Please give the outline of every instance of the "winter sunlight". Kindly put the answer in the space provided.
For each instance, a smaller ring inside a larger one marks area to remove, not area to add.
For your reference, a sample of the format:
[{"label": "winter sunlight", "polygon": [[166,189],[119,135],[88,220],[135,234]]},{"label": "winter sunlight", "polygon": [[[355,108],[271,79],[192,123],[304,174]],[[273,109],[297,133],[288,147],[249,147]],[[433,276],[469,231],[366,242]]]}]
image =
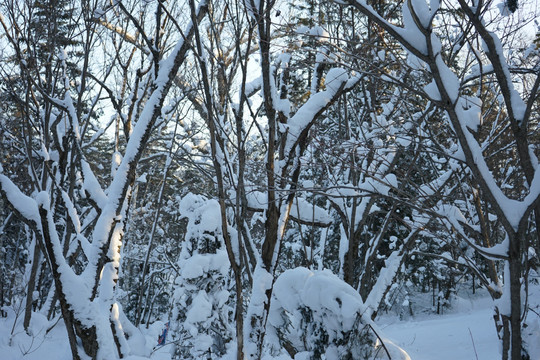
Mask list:
[{"label": "winter sunlight", "polygon": [[540,11],[537,0],[0,0],[0,359],[152,360],[540,360]]}]

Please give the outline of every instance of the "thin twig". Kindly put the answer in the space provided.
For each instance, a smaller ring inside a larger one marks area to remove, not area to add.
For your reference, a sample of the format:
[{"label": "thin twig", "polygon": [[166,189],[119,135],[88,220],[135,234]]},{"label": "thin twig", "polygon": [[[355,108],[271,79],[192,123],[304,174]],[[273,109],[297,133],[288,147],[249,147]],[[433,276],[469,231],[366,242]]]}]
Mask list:
[{"label": "thin twig", "polygon": [[368,324],[368,325],[371,329],[377,338],[379,339],[381,346],[385,351],[389,359],[391,360],[392,358],[383,340],[375,330],[371,324]]},{"label": "thin twig", "polygon": [[474,352],[476,357],[476,360],[478,360],[478,356],[475,345],[474,339],[471,331],[470,328],[468,328],[470,335],[473,347]]}]

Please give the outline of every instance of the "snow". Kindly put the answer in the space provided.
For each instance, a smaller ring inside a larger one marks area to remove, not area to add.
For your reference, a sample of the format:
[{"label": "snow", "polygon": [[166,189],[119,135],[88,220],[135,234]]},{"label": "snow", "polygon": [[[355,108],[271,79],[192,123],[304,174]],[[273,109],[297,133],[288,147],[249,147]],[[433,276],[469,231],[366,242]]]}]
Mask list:
[{"label": "snow", "polygon": [[343,69],[339,68],[334,68],[329,71],[328,72],[325,79],[325,87],[335,93],[337,92],[342,85],[342,84],[348,80],[348,76],[347,72]]},{"label": "snow", "polygon": [[[75,318],[86,328],[95,327],[99,346],[98,359],[105,359],[115,356],[116,346],[111,335],[111,320],[119,334],[123,331],[120,321],[121,311],[115,305],[114,292],[118,275],[120,256],[118,250],[122,244],[121,240],[131,188],[129,176],[133,171],[146,141],[146,136],[153,126],[156,118],[156,110],[162,103],[172,79],[173,71],[178,67],[181,51],[184,46],[184,41],[180,39],[167,59],[163,60],[155,81],[155,88],[145,105],[129,139],[124,155],[115,152],[112,163],[112,181],[107,191],[103,190],[88,164],[82,159],[83,190],[88,194],[101,210],[96,222],[90,243],[80,236],[81,225],[75,206],[64,193],[64,202],[88,260],[88,264],[81,274],[77,275],[66,262],[51,208],[51,200],[47,191],[41,191],[32,198],[25,195],[4,175],[0,173],[0,188],[15,208],[26,218],[36,223],[36,229],[48,236],[52,250],[47,256],[54,258],[62,285],[62,290]],[[71,127],[76,138],[80,142],[79,123],[70,92],[66,91],[64,100],[52,99],[50,100],[67,109]],[[107,251],[108,262],[104,265],[100,274],[96,273],[103,251]],[[93,284],[99,285],[98,296],[90,301]],[[130,345],[121,336],[120,345],[124,351],[129,352]],[[61,132],[66,131],[65,127],[56,127]],[[62,358],[65,354],[57,354],[56,358]],[[65,54],[61,53],[61,58],[65,60]],[[44,151],[43,157],[50,156]]]},{"label": "snow", "polygon": [[261,89],[262,85],[262,77],[259,77],[249,82],[246,82],[245,87],[245,94],[249,95],[250,94],[254,93],[260,89]]},{"label": "snow", "polygon": [[68,194],[64,191],[62,189],[62,198],[68,212],[69,217],[71,220],[74,226],[74,228],[77,234],[79,234],[81,230],[81,225],[79,217],[73,203],[71,201]]},{"label": "snow", "polygon": [[[493,321],[493,303],[486,293],[475,297],[465,294],[453,300],[453,307],[444,316],[431,313],[419,312],[412,318],[407,320],[399,320],[397,316],[391,313],[385,314],[376,320],[376,330],[383,338],[387,346],[392,347],[391,343],[405,351],[411,360],[453,360],[457,359],[484,360],[500,359],[499,344]],[[69,360],[71,356],[63,322],[59,321],[48,334],[44,332],[58,320],[49,321],[41,314],[34,312],[30,326],[33,336],[27,335],[22,328],[22,317],[17,318],[15,313],[11,307],[3,307],[8,313],[7,318],[0,318],[0,353],[3,359],[53,360]],[[279,294],[281,302],[287,309],[291,309],[301,301],[302,294],[298,291],[286,291],[292,288],[304,291],[304,297],[325,288],[319,285],[328,284],[333,289],[337,287],[331,275],[320,271],[316,277],[309,269],[298,269],[283,274],[274,286],[275,293]],[[171,358],[170,347],[166,346],[152,350],[165,323],[159,321],[150,325],[148,329],[137,329],[126,320],[120,312],[124,332],[129,334],[128,344],[132,352],[126,359],[131,360],[140,360],[144,359],[163,360]],[[532,312],[527,319],[528,327],[525,335],[532,346],[531,351],[532,358],[536,359],[540,353],[540,347],[535,344],[540,335],[539,319]],[[332,298],[324,294],[330,291],[323,291],[323,295],[307,300],[314,305],[320,306],[326,303],[344,314],[345,310],[333,305]],[[540,286],[530,286],[530,306],[534,308],[539,306]],[[344,298],[351,312],[356,309],[356,295],[344,291]],[[209,312],[201,300],[200,314],[193,314],[193,319],[201,319]],[[273,357],[266,355],[265,360],[292,360],[287,355]],[[279,326],[281,318],[273,316],[270,321]],[[415,297],[411,301],[420,303],[421,298]],[[311,280],[314,286],[304,286]],[[15,321],[13,335],[10,333]],[[205,294],[200,294],[202,300]]]},{"label": "snow", "polygon": [[504,53],[503,47],[501,41],[495,33],[491,32],[489,33],[494,44],[494,49],[487,49],[487,52],[497,60],[495,61],[499,61],[501,66],[504,73],[504,77],[507,85],[510,92],[510,103],[506,104],[511,110],[515,119],[519,122],[523,121],[526,110],[526,105],[518,92],[514,87],[514,86],[508,65],[505,58]]},{"label": "snow", "polygon": [[517,230],[525,212],[528,206],[534,202],[540,193],[540,178],[538,170],[536,170],[530,189],[530,192],[523,201],[514,200],[507,197],[496,183],[495,179],[486,162],[480,146],[471,132],[466,130],[470,122],[470,113],[461,106],[455,108],[461,126],[464,130],[464,134],[468,145],[472,154],[477,169],[505,216],[505,217],[512,227]]},{"label": "snow", "polygon": [[[62,194],[69,217],[90,264],[81,277],[76,275],[65,261],[59,262],[59,270],[66,297],[78,319],[88,326],[96,326],[101,348],[99,358],[106,358],[115,347],[110,336],[110,319],[118,333],[129,334],[129,339],[120,338],[122,348],[130,359],[167,356],[161,351],[150,354],[155,338],[145,344],[143,331],[131,325],[114,300],[114,286],[118,276],[119,253],[112,250],[121,247],[122,227],[130,191],[127,177],[133,160],[137,161],[145,133],[152,127],[153,109],[161,105],[179,43],[170,58],[164,61],[156,81],[157,90],[153,93],[133,131],[124,157],[115,152],[112,165],[114,179],[108,190],[104,192],[88,164],[82,159],[83,188],[101,210],[91,244],[81,233],[81,224],[77,208],[66,195]],[[357,314],[370,315],[374,312],[399,269],[402,257],[396,249],[386,260],[373,290],[364,304],[356,291],[327,270],[322,270],[322,259],[316,272],[303,268],[285,271],[276,281],[269,323],[275,327],[284,325],[283,313],[293,314],[303,307],[331,315],[327,320],[328,331],[336,333],[352,328]],[[426,316],[404,322],[393,319],[382,327],[390,342],[406,349],[413,359],[484,359],[499,358],[498,343],[492,320],[492,302],[478,304],[470,302],[456,313],[442,316]],[[439,54],[435,59],[440,74],[439,85],[434,81],[423,88],[433,101],[441,100],[441,94],[447,94],[455,104],[461,127],[465,130],[467,148],[471,149],[474,165],[512,226],[518,227],[527,208],[534,204],[540,193],[540,175],[534,149],[530,149],[536,171],[528,196],[521,201],[509,199],[495,181],[473,134],[481,123],[481,104],[479,99],[459,95],[460,83],[455,73],[448,68]],[[61,320],[49,335],[43,331],[54,324],[38,314],[34,315],[28,336],[21,329],[20,319],[12,308],[5,308],[9,317],[0,319],[0,354],[9,358],[65,359],[71,357]],[[333,68],[325,75],[325,90],[313,95],[287,124],[286,149],[293,154],[298,139],[339,90],[359,81],[360,77],[350,77],[345,69]],[[24,195],[3,173],[0,165],[0,188],[11,204],[26,218],[35,222],[38,229],[42,231],[39,211],[44,210],[48,216],[42,226],[49,226],[55,258],[65,260],[57,233],[48,193],[43,191],[32,197]],[[221,229],[220,207],[216,200],[189,194],[179,203],[182,216],[188,218],[187,237],[200,237],[209,232],[219,237]],[[422,53],[426,53],[425,35],[418,23],[427,28],[439,6],[439,1],[409,0],[404,2],[404,28],[387,25]],[[226,277],[230,269],[226,252],[218,250],[215,254],[195,254],[182,259],[181,274],[187,280],[198,278],[211,271],[218,271]],[[251,325],[252,316],[264,314],[267,298],[265,293],[273,287],[274,269],[262,269],[260,260],[253,278],[254,286],[245,325],[246,334],[266,331]],[[373,165],[374,176],[353,189],[346,183],[334,193],[356,195],[379,193],[385,195],[399,184],[396,176],[388,172],[389,166]],[[314,221],[330,224],[333,219],[324,208],[310,204],[307,200],[299,197],[290,210],[290,215],[307,222]],[[186,314],[188,324],[204,323],[213,313],[210,291],[199,290]],[[514,118],[520,121],[525,113],[525,103],[512,84],[509,72],[505,67],[510,92],[508,104]],[[437,208],[460,230],[461,224],[469,221],[456,206],[448,205]],[[101,247],[113,230],[108,262],[100,274],[94,274]],[[432,195],[453,174],[449,171],[421,188],[423,194]],[[267,200],[262,192],[250,192],[247,199],[251,207],[264,211]],[[532,344],[538,344],[539,321],[531,314],[531,324],[526,330]],[[93,275],[101,276],[98,298],[95,302],[88,302]],[[491,249],[477,247],[494,255],[506,255],[508,247],[507,239]],[[274,87],[272,93],[276,108],[288,115],[289,103],[279,99]],[[349,243],[342,224],[339,258],[342,262]],[[195,348],[203,350],[213,342],[209,336],[201,334]],[[219,308],[225,304],[230,294],[224,289],[216,294]],[[385,109],[383,116],[373,116],[374,122],[386,127],[389,110]],[[72,120],[76,121],[71,98],[67,92],[63,105],[68,106]],[[248,93],[260,89],[260,78],[245,85]],[[58,159],[58,152],[47,152],[44,146],[41,154],[44,159]],[[501,42],[496,42],[496,51],[504,68],[505,64]],[[328,36],[322,28],[309,29],[312,36]],[[503,313],[508,313],[506,292],[499,304]],[[441,50],[439,40],[432,34],[435,54]],[[247,339],[247,354],[254,354],[253,344]],[[385,141],[375,138],[375,147],[384,148]],[[345,201],[341,207],[347,217],[352,219]],[[309,358],[310,352],[301,352],[295,358]],[[56,127],[59,134],[66,131],[62,122]],[[281,217],[280,236],[285,230],[285,220]],[[407,297],[401,304],[408,307],[413,301]],[[357,209],[365,209],[367,202],[362,199]],[[222,162],[227,155],[217,149]],[[258,10],[259,1],[255,1],[252,11]],[[386,149],[390,161],[393,157],[392,150]],[[150,332],[158,329],[161,325],[151,326]],[[78,124],[73,123],[74,129],[78,135]],[[533,358],[539,358],[540,354],[533,352]],[[193,326],[193,335],[197,335],[197,328]],[[138,181],[147,181],[144,174]],[[273,264],[277,261],[278,245]],[[531,299],[539,299],[537,292]]]},{"label": "snow", "polygon": [[286,126],[288,130],[288,134],[284,152],[287,154],[293,149],[301,134],[306,129],[307,129],[314,120],[317,114],[327,105],[343,86],[347,84],[349,77],[345,69],[338,68],[334,68],[329,70],[325,78],[326,90],[312,95],[299,109],[295,115],[291,118]]},{"label": "snow", "polygon": [[189,193],[180,201],[179,209],[182,217],[187,217],[190,221],[187,229],[186,238],[199,238],[205,233],[221,233],[221,218],[220,207],[218,201],[214,199],[208,200],[202,196]]},{"label": "snow", "polygon": [[209,302],[208,297],[205,291],[201,290],[195,297],[193,300],[192,306],[188,311],[186,315],[186,322],[191,323],[203,322],[211,316],[212,312],[212,304]]},{"label": "snow", "polygon": [[[440,53],[436,57],[436,63],[445,91],[448,95],[453,103],[457,100],[459,93],[460,83],[456,75],[444,62]],[[435,52],[439,51],[441,46],[438,37],[437,39],[435,34],[432,34],[432,41]]]},{"label": "snow", "polygon": [[244,334],[250,335],[244,338],[245,342],[245,352],[248,357],[254,358],[257,353],[257,344],[256,342],[258,334],[264,331],[257,322],[256,318],[265,312],[264,310],[267,300],[266,291],[272,288],[273,284],[273,276],[268,271],[264,269],[259,260],[253,274],[253,286],[252,295],[248,305],[247,312],[244,323]]},{"label": "snow", "polygon": [[108,197],[102,189],[89,164],[86,161],[82,160],[81,161],[82,174],[84,179],[83,186],[83,190],[89,193],[91,198],[96,202],[99,207],[103,208],[108,201]]},{"label": "snow", "polygon": [[340,267],[340,275],[343,275],[343,269],[345,261],[345,254],[347,253],[349,246],[349,239],[345,231],[343,224],[340,224],[340,238],[339,249],[338,258],[341,266]]},{"label": "snow", "polygon": [[321,27],[319,26],[315,26],[309,30],[309,35],[314,37],[319,41],[327,41],[329,37],[329,36],[328,32]]},{"label": "snow", "polygon": [[[45,316],[39,313],[33,313],[30,325],[31,336],[26,334],[22,328],[22,317],[17,315],[12,308],[6,308],[8,312],[8,318],[0,318],[0,359],[15,360],[21,359],[30,360],[71,360],[72,356],[66,336],[66,330],[62,320],[57,322],[58,318],[48,321]],[[148,330],[127,326],[128,320],[121,317],[124,330],[130,337],[127,342],[132,353],[125,357],[126,360],[138,360],[149,359],[160,360],[171,359],[167,348],[166,355],[161,352],[151,352],[157,338],[152,332],[152,327]],[[15,324],[13,335],[11,332],[14,322]]]},{"label": "snow", "polygon": [[229,269],[229,261],[228,256],[225,250],[215,252],[217,254],[195,254],[188,258],[182,261],[181,265],[182,267],[182,276],[186,279],[194,279],[203,275],[211,271],[217,271],[226,276]]},{"label": "snow", "polygon": [[477,132],[478,130],[478,126],[482,124],[482,115],[481,110],[482,102],[480,98],[474,97],[462,96],[458,101],[457,106],[461,106],[463,110],[463,116],[465,116],[465,122],[472,131]]},{"label": "snow", "polygon": [[[402,9],[403,11],[403,22],[404,28],[399,29],[398,33],[410,44],[411,44],[423,54],[427,54],[427,44],[425,40],[425,37],[421,30],[417,26],[410,8],[409,9],[408,1],[404,1]],[[420,3],[424,0],[415,1],[416,5],[420,7]],[[416,15],[419,15],[417,10],[415,11]],[[427,6],[424,1],[424,5],[427,9]]]},{"label": "snow", "polygon": [[435,101],[439,101],[441,100],[441,96],[438,89],[436,84],[434,80],[429,83],[429,84],[425,86],[423,90],[424,90],[431,100]]},{"label": "snow", "polygon": [[424,28],[426,28],[430,25],[431,21],[432,13],[428,7],[427,3],[423,0],[411,0],[411,5],[414,10],[414,12],[419,19],[421,24]]},{"label": "snow", "polygon": [[438,360],[473,359],[484,360],[500,359],[498,339],[493,322],[493,311],[492,304],[487,300],[469,304],[470,308],[460,313],[428,317],[405,322],[396,321],[391,319],[383,319],[389,323],[379,325],[385,335],[397,345],[403,348],[413,360]]},{"label": "snow", "polygon": [[316,205],[310,203],[305,199],[300,197],[296,197],[290,211],[290,216],[300,220],[307,223],[316,222],[325,225],[330,225],[333,219],[329,213],[324,209]]},{"label": "snow", "polygon": [[361,311],[364,307],[359,294],[351,286],[347,286],[328,270],[324,270],[314,274],[306,280],[303,290],[302,299],[304,304],[313,309],[317,309],[324,308],[329,310],[337,317],[333,318],[343,323],[343,327],[347,330],[351,329],[354,324],[355,319],[351,315]]},{"label": "snow", "polygon": [[371,314],[377,310],[384,296],[386,288],[394,281],[396,273],[397,273],[401,265],[402,255],[398,255],[398,251],[394,251],[388,258],[385,262],[385,267],[382,268],[374,286],[367,299],[365,304],[367,313],[366,316],[371,317]]},{"label": "snow", "polygon": [[[339,358],[339,356],[329,356],[329,350],[338,354],[343,350],[341,345],[337,347],[333,345],[344,339],[344,334],[358,329],[359,321],[362,316],[364,306],[359,293],[353,288],[328,270],[314,271],[301,267],[283,272],[276,280],[269,312],[268,325],[269,340],[274,344],[279,343],[276,337],[280,333],[290,341],[296,349],[313,351],[318,346],[317,341],[328,341],[326,352],[327,358]],[[320,338],[321,334],[317,329],[322,326],[327,337]],[[309,314],[309,324],[305,324],[305,313]]]},{"label": "snow", "polygon": [[37,224],[41,223],[37,204],[35,200],[23,194],[19,189],[9,178],[2,174],[2,170],[0,167],[0,189],[5,195],[11,204],[21,215]]}]

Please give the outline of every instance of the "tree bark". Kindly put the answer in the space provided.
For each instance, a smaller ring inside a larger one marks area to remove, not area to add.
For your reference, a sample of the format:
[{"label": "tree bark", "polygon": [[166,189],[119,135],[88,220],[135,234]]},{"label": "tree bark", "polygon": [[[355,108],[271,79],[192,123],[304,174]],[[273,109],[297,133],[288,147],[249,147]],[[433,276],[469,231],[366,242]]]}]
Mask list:
[{"label": "tree bark", "polygon": [[[72,311],[69,306],[66,300],[62,282],[60,278],[59,267],[54,254],[53,245],[49,234],[48,215],[48,211],[41,206],[39,208],[39,213],[41,218],[42,238],[46,252],[53,278],[60,305],[61,310],[68,336],[68,340],[72,354],[73,360],[79,360],[80,358],[78,351],[76,334],[75,331],[76,327]],[[86,353],[93,358],[95,358],[97,351],[97,344],[95,341],[86,341],[81,336],[82,343]],[[82,332],[80,326],[78,332]],[[90,338],[88,335],[86,340]]]},{"label": "tree bark", "polygon": [[521,325],[521,313],[522,309],[521,302],[521,281],[522,277],[521,246],[521,240],[519,233],[511,239],[509,249],[509,256],[510,300],[510,331],[511,337],[510,341],[511,347],[511,360],[522,360],[521,351],[522,346]]},{"label": "tree bark", "polygon": [[34,251],[31,270],[28,282],[27,288],[25,309],[25,313],[23,323],[24,330],[28,333],[32,313],[33,293],[35,289],[36,279],[37,274],[39,266],[41,262],[41,252],[36,234],[33,239],[34,247]]}]

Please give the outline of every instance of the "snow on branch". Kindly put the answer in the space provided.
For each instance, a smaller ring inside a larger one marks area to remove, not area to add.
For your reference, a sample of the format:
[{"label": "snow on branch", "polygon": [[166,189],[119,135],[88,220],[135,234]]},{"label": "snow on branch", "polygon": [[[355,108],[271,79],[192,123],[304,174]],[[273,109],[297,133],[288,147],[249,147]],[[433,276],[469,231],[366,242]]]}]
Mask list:
[{"label": "snow on branch", "polygon": [[328,212],[324,209],[316,205],[309,203],[307,200],[300,197],[295,197],[294,203],[291,208],[290,215],[291,219],[301,224],[318,226],[321,227],[327,227],[331,225],[333,221],[333,219]]},{"label": "snow on branch", "polygon": [[27,221],[32,222],[40,230],[40,218],[37,204],[34,199],[23,194],[19,189],[8,177],[4,175],[2,167],[0,165],[0,191],[9,204]]},{"label": "snow on branch", "polygon": [[287,131],[287,140],[284,149],[285,154],[291,155],[305,132],[309,130],[315,119],[331,105],[337,98],[348,84],[349,77],[346,71],[340,68],[334,68],[329,71],[325,79],[326,89],[311,96],[298,110],[285,126]]}]

